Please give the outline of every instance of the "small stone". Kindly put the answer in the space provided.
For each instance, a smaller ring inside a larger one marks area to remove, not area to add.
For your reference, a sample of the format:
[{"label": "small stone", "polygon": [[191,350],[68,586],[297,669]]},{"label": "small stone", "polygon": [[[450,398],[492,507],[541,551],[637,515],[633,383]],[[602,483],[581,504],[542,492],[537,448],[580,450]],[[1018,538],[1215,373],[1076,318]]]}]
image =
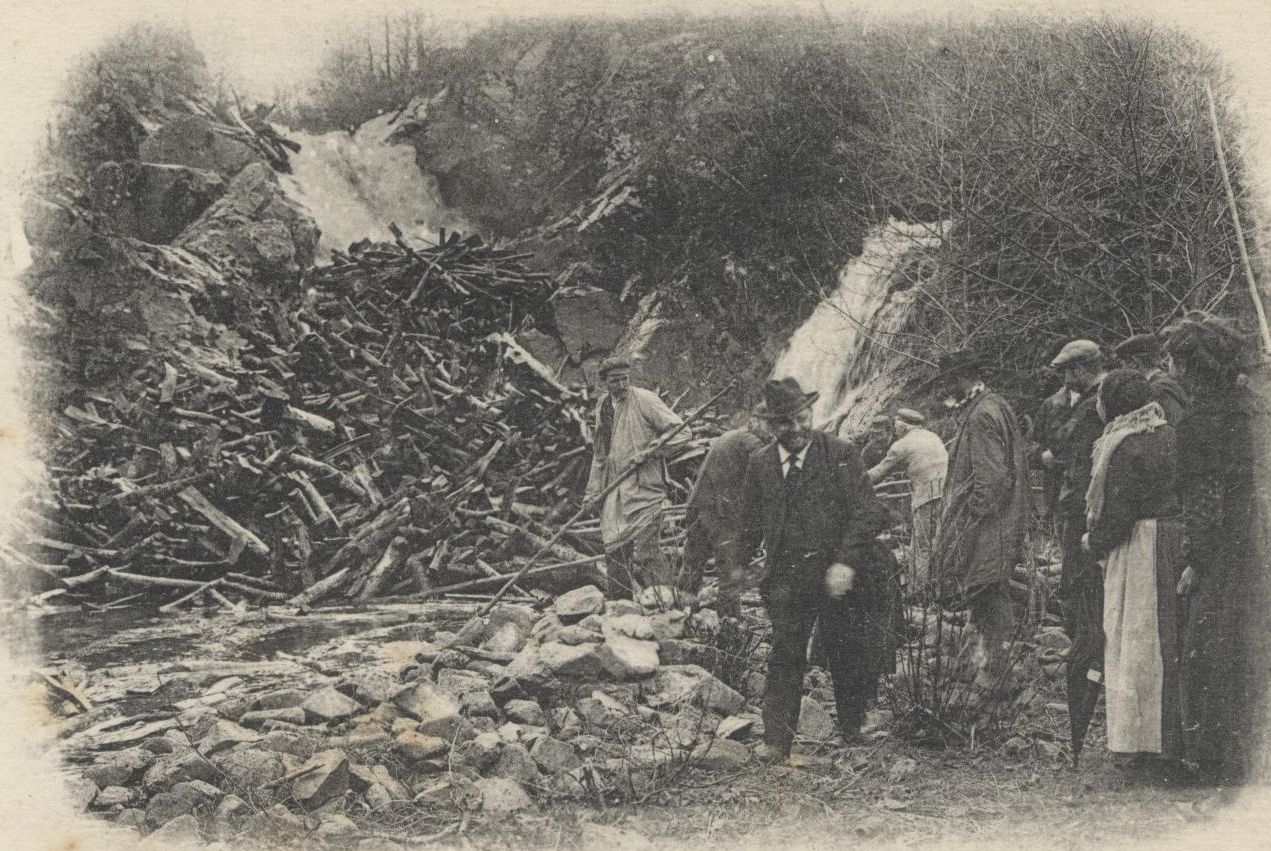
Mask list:
[{"label": "small stone", "polygon": [[299,707],[288,707],[279,709],[250,711],[243,714],[238,722],[246,727],[259,727],[268,721],[280,721],[298,726],[305,724],[306,716],[304,710]]},{"label": "small stone", "polygon": [[651,675],[659,667],[658,642],[650,640],[641,640],[618,634],[612,634],[606,639],[605,646],[611,654],[610,673],[615,679],[622,680],[640,679]]},{"label": "small stone", "polygon": [[67,786],[73,806],[76,812],[82,812],[90,807],[99,793],[99,788],[95,782],[82,778],[75,778],[67,781]]},{"label": "small stone", "polygon": [[690,704],[706,708],[725,716],[735,714],[743,708],[745,700],[740,694],[726,685],[700,666],[693,665],[661,666],[650,681],[642,685],[648,705],[658,707]]},{"label": "small stone", "polygon": [[721,628],[721,621],[717,612],[712,609],[700,609],[688,618],[688,627],[692,629],[696,635],[712,636],[717,635]]},{"label": "small stone", "polygon": [[245,801],[236,795],[230,794],[223,799],[217,807],[213,817],[218,828],[227,832],[236,829],[252,810]]},{"label": "small stone", "polygon": [[213,757],[214,764],[238,789],[254,791],[261,789],[278,780],[287,773],[278,754],[261,748],[245,748],[235,750]]},{"label": "small stone", "polygon": [[481,645],[482,648],[495,653],[513,653],[518,652],[525,642],[525,636],[520,628],[514,623],[505,623]]},{"label": "small stone", "polygon": [[321,817],[316,833],[319,838],[327,839],[347,837],[355,835],[359,832],[358,826],[349,818],[342,814],[326,814]]},{"label": "small stone", "polygon": [[337,749],[329,749],[318,753],[301,768],[304,773],[297,777],[292,787],[292,797],[301,804],[311,809],[344,794],[349,786],[348,756],[342,751]]},{"label": "small stone", "polygon": [[631,638],[642,640],[654,640],[655,636],[651,618],[640,614],[629,614],[627,615],[612,615],[606,616],[600,620],[602,632],[607,637],[614,635],[621,635]]},{"label": "small stone", "polygon": [[167,821],[152,833],[147,836],[145,841],[147,845],[158,848],[169,847],[183,847],[192,842],[201,841],[199,821],[193,814],[182,814]]},{"label": "small stone", "polygon": [[327,723],[340,721],[351,717],[359,711],[360,707],[356,701],[332,687],[326,687],[314,693],[304,701],[301,708],[305,711],[306,717],[314,723]]},{"label": "small stone", "polygon": [[448,741],[437,737],[424,734],[417,731],[406,731],[401,733],[394,739],[393,750],[406,759],[417,761],[429,759],[443,755],[449,752],[450,748]]},{"label": "small stone", "polygon": [[447,773],[438,778],[427,780],[414,797],[415,802],[438,806],[443,806],[467,809],[468,805],[479,800],[480,793],[476,790],[472,781],[458,773]]},{"label": "small stone", "polygon": [[192,794],[188,791],[180,792],[175,786],[172,790],[158,793],[151,798],[146,808],[146,822],[152,828],[157,828],[182,815],[192,814],[195,808],[201,801],[201,796]]},{"label": "small stone", "polygon": [[398,693],[394,699],[395,705],[405,713],[419,720],[418,731],[450,740],[455,735],[460,717],[460,705],[452,695],[430,682],[423,681]]},{"label": "small stone", "polygon": [[697,746],[692,753],[691,760],[694,765],[705,770],[731,770],[743,767],[748,764],[751,758],[751,750],[742,743],[727,739],[717,738]]},{"label": "small stone", "polygon": [[126,807],[136,802],[140,796],[136,790],[121,786],[108,786],[97,793],[91,805],[100,809],[112,809],[116,807]]},{"label": "small stone", "polygon": [[534,726],[547,726],[547,717],[540,705],[536,701],[526,700],[511,700],[504,705],[504,713],[509,720],[516,723]]},{"label": "small stone", "polygon": [[536,763],[524,746],[518,743],[504,744],[497,761],[491,772],[495,776],[511,780],[523,786],[536,786],[542,783],[542,776]]},{"label": "small stone", "polygon": [[489,682],[485,677],[468,670],[447,669],[439,672],[437,678],[436,687],[452,695],[461,697],[467,693],[475,691],[488,690]]},{"label": "small stone", "polygon": [[567,729],[574,729],[576,730],[581,728],[581,720],[571,707],[557,707],[550,710],[548,714],[549,723],[549,727],[559,733]]},{"label": "small stone", "polygon": [[135,778],[141,775],[156,762],[156,755],[145,748],[134,747],[112,753],[99,755],[93,764],[84,771],[84,776],[93,781],[98,788],[127,785]]},{"label": "small stone", "polygon": [[220,718],[214,726],[199,742],[198,749],[204,756],[208,756],[242,743],[251,743],[258,742],[262,737],[260,733],[248,729],[232,721]]},{"label": "small stone", "polygon": [[120,826],[127,827],[140,832],[145,830],[145,815],[144,810],[133,808],[125,808],[118,813],[115,819],[115,823]]},{"label": "small stone", "polygon": [[308,695],[306,692],[296,689],[280,689],[264,694],[257,698],[254,705],[254,709],[264,711],[298,707],[304,702]]},{"label": "small stone", "polygon": [[605,602],[603,593],[593,585],[587,585],[570,591],[558,597],[553,606],[553,610],[562,623],[566,624],[575,623],[592,614],[597,614],[603,611]]},{"label": "small stone", "polygon": [[490,768],[497,762],[499,754],[504,744],[503,739],[496,733],[482,733],[472,740],[458,745],[454,750],[454,756],[457,763],[470,766],[478,771],[484,771]]},{"label": "small stone", "polygon": [[301,733],[283,730],[276,730],[265,734],[260,741],[260,746],[265,749],[280,753],[284,753],[307,760],[315,753],[317,743],[314,737]]},{"label": "small stone", "polygon": [[461,713],[469,717],[484,717],[497,719],[499,715],[499,710],[488,690],[480,689],[463,694],[460,701]]},{"label": "small stone", "polygon": [[833,736],[835,729],[835,722],[829,712],[818,702],[807,696],[802,696],[798,727],[798,735],[817,741],[825,741]]},{"label": "small stone", "polygon": [[661,612],[681,609],[690,605],[694,599],[694,594],[669,585],[655,585],[643,589],[638,596],[638,601],[644,611],[649,612]]},{"label": "small stone", "polygon": [[716,738],[740,739],[753,729],[757,720],[755,716],[742,714],[727,717],[721,721],[715,731]]},{"label": "small stone", "polygon": [[637,602],[630,600],[611,600],[606,602],[606,614],[615,616],[634,615],[643,616],[644,613],[642,608]]},{"label": "small stone", "polygon": [[658,612],[650,616],[649,620],[654,638],[659,641],[683,638],[686,629],[687,617],[683,611],[673,610],[672,611]]},{"label": "small stone", "polygon": [[483,812],[498,815],[524,810],[532,806],[532,801],[520,785],[504,778],[492,777],[479,780],[474,784],[481,797],[481,805]]},{"label": "small stone", "polygon": [[542,771],[549,775],[557,775],[574,769],[580,766],[582,762],[571,745],[567,743],[551,737],[542,737],[537,740],[529,751],[530,756]]},{"label": "small stone", "polygon": [[907,757],[901,757],[892,764],[888,771],[888,779],[891,784],[900,784],[907,780],[917,772],[917,764],[914,759]]}]

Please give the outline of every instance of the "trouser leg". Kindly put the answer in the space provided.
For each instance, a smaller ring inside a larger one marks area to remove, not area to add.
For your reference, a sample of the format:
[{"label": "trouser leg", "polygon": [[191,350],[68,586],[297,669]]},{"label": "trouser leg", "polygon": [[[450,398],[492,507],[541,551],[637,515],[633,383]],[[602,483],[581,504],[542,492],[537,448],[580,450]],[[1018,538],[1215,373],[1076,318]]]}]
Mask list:
[{"label": "trouser leg", "polygon": [[819,621],[821,638],[834,690],[839,728],[846,738],[859,734],[868,700],[874,696],[877,681],[864,637],[865,613],[840,600],[828,604]]},{"label": "trouser leg", "polygon": [[[715,535],[711,526],[698,512],[689,512],[686,518],[686,536],[682,553],[681,566],[676,585],[683,590],[695,592],[699,590],[707,561],[716,550],[714,542]],[[716,562],[717,573],[720,574],[722,587],[724,566],[717,557]]]},{"label": "trouser leg", "polygon": [[634,577],[644,587],[669,584],[669,566],[659,544],[661,528],[661,515],[659,514],[638,531],[632,541],[633,548],[631,570]]},{"label": "trouser leg", "polygon": [[763,708],[764,734],[765,742],[788,755],[797,731],[806,661],[805,656],[807,643],[817,613],[812,605],[807,605],[789,589],[779,589],[774,593],[765,593],[765,603],[773,630],[771,649],[769,655]]},{"label": "trouser leg", "polygon": [[607,599],[634,599],[634,578],[632,574],[632,557],[634,546],[633,542],[629,542],[606,549],[606,570],[607,574],[606,595]]},{"label": "trouser leg", "polygon": [[1000,685],[1005,678],[1009,665],[1009,645],[1013,636],[1014,613],[1005,582],[998,582],[985,587],[970,601],[971,621],[976,628],[985,654],[981,675],[989,677],[993,685]]},{"label": "trouser leg", "polygon": [[942,502],[938,499],[927,502],[912,511],[911,564],[908,576],[908,593],[914,595],[921,594],[928,581],[929,573],[929,565],[936,523]]}]

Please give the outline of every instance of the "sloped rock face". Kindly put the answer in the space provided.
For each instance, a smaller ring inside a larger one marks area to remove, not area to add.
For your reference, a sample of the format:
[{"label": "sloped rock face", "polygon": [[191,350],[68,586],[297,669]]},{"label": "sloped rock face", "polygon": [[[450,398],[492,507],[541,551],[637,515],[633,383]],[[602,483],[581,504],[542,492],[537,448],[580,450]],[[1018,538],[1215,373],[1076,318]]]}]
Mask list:
[{"label": "sloped rock face", "polygon": [[140,159],[146,162],[179,165],[216,172],[226,178],[233,177],[250,164],[263,162],[260,153],[246,143],[217,133],[207,119],[197,115],[188,115],[169,121],[140,143],[139,150]]},{"label": "sloped rock face", "polygon": [[589,356],[608,353],[618,341],[626,327],[624,310],[618,297],[612,293],[595,287],[575,287],[559,292],[554,300],[554,316],[558,334],[572,362],[579,365]]},{"label": "sloped rock face", "polygon": [[94,172],[91,186],[94,209],[111,218],[117,232],[153,243],[168,243],[225,193],[226,183],[217,172],[180,165],[126,161],[102,163]]},{"label": "sloped rock face", "polygon": [[176,238],[176,244],[254,281],[266,284],[284,283],[296,280],[303,269],[312,263],[319,238],[319,230],[311,218],[300,210],[283,192],[273,171],[263,163],[253,163],[242,170],[231,182],[225,195]]}]

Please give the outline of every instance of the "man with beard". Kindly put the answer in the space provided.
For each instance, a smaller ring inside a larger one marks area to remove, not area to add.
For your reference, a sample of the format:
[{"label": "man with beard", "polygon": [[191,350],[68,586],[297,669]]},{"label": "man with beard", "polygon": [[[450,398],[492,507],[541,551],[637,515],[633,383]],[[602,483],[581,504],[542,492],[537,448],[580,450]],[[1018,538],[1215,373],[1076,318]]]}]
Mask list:
[{"label": "man with beard", "polygon": [[871,551],[875,535],[885,527],[885,512],[873,510],[877,506],[856,449],[840,439],[812,429],[811,407],[819,394],[805,393],[794,378],[767,381],[760,410],[776,440],[750,455],[743,488],[740,559],[748,559],[763,541],[767,557],[760,590],[773,630],[763,705],[764,741],[756,753],[767,762],[791,758],[790,752],[798,725],[809,636],[818,617],[836,700],[838,724],[846,742],[858,739],[867,701],[874,692],[883,660],[868,649],[885,587],[895,579],[879,575]]}]

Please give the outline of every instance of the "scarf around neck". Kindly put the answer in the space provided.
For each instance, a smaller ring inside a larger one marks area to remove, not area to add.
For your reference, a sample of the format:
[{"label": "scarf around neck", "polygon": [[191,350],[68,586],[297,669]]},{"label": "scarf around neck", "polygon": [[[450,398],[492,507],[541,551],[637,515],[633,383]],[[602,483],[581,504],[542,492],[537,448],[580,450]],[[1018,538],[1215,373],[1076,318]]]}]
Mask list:
[{"label": "scarf around neck", "polygon": [[1163,410],[1159,403],[1153,401],[1113,420],[1106,425],[1102,436],[1095,442],[1092,452],[1092,475],[1086,494],[1086,507],[1087,528],[1091,528],[1101,515],[1104,503],[1106,482],[1110,460],[1118,447],[1126,438],[1136,434],[1151,432],[1166,424]]}]

